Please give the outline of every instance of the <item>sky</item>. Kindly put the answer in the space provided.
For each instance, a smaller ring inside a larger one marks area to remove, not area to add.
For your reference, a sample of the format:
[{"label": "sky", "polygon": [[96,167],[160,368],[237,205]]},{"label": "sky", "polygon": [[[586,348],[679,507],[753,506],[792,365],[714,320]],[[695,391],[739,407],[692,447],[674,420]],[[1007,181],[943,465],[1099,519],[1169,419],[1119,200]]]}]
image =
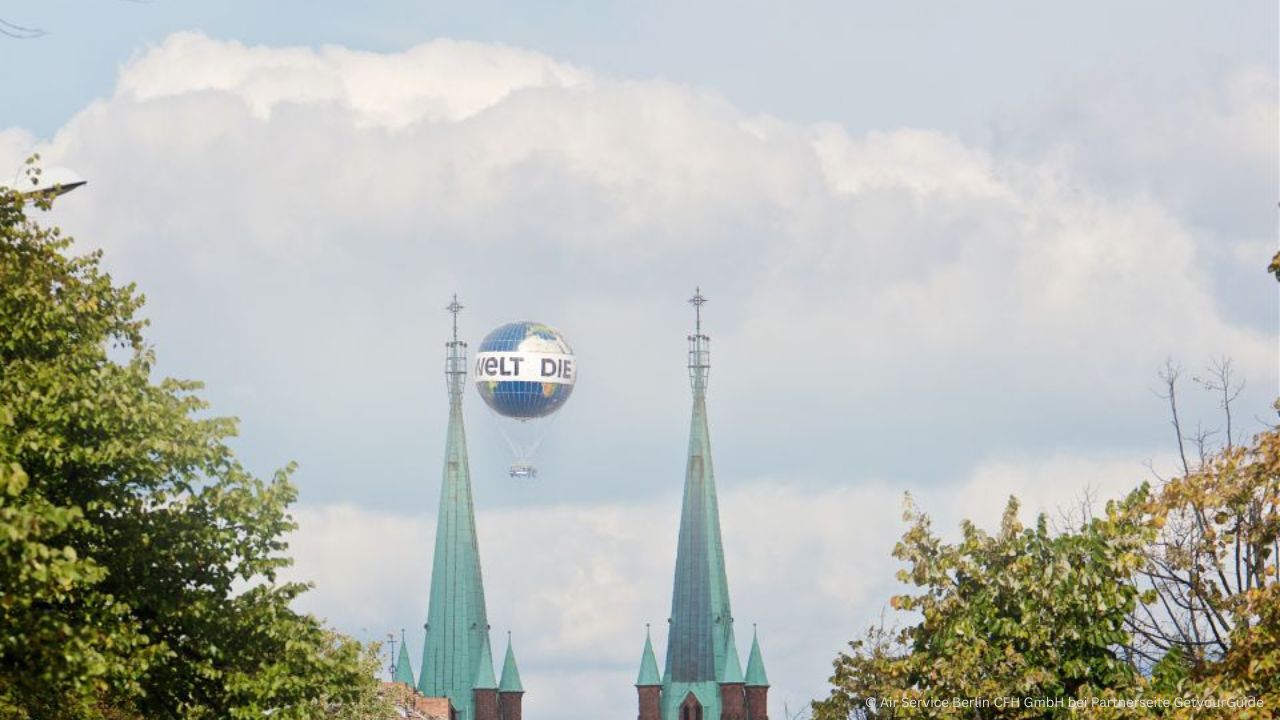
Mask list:
[{"label": "sky", "polygon": [[661,628],[669,606],[690,400],[685,355],[693,287],[701,286],[713,354],[709,406],[732,599],[740,629],[758,623],[777,717],[822,694],[834,654],[887,610],[906,493],[949,534],[963,517],[991,526],[1011,493],[1024,499],[1026,517],[1072,505],[1085,493],[1107,499],[1173,468],[1175,443],[1156,375],[1167,360],[1182,365],[1185,415],[1212,431],[1223,425],[1212,397],[1194,382],[1214,359],[1229,357],[1246,385],[1235,414],[1247,434],[1270,420],[1277,391],[1277,293],[1264,270],[1277,242],[1277,10],[1274,3],[790,3],[301,3],[0,2],[0,19],[47,32],[35,40],[0,40],[7,101],[0,103],[0,177],[32,152],[89,180],[48,215],[144,293],[161,374],[204,380],[215,413],[241,418],[237,451],[256,473],[299,461],[295,574],[317,584],[300,606],[363,638],[403,629],[420,648],[447,407],[442,372],[450,296],[460,295],[462,337],[474,344],[503,321],[534,318],[560,328],[579,356],[579,385],[541,447],[537,482],[512,482],[503,441],[474,393],[465,405],[495,652],[510,629],[520,658],[529,717],[584,720],[630,713],[645,622]]}]

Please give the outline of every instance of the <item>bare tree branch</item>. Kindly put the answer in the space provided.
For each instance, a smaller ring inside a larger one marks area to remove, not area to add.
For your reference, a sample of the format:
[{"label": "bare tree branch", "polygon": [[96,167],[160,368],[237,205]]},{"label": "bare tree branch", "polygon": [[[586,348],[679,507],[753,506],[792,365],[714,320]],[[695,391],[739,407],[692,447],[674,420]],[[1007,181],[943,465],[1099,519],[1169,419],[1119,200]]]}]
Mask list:
[{"label": "bare tree branch", "polygon": [[1159,377],[1165,384],[1165,394],[1159,396],[1169,401],[1171,413],[1171,421],[1175,430],[1180,457],[1184,473],[1190,474],[1190,470],[1186,455],[1184,440],[1178,413],[1176,398],[1176,385],[1181,369],[1170,358],[1166,363],[1164,370],[1160,372]]},{"label": "bare tree branch", "polygon": [[16,24],[0,18],[0,35],[15,39],[34,39],[46,35],[46,31],[42,29],[23,26]]}]

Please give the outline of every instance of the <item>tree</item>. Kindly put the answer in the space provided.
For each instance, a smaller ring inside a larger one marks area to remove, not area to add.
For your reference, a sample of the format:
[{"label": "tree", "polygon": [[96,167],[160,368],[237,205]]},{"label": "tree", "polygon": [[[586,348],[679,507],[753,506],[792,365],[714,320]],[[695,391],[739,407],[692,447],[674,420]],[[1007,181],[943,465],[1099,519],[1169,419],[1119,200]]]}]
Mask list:
[{"label": "tree", "polygon": [[957,707],[954,698],[978,701],[1006,698],[1070,699],[1133,688],[1137,674],[1122,653],[1126,620],[1139,602],[1139,593],[1131,581],[1141,562],[1141,550],[1149,534],[1137,510],[1147,501],[1144,487],[1122,501],[1108,504],[1104,517],[1092,518],[1078,529],[1054,534],[1042,514],[1032,528],[1019,523],[1017,499],[1009,499],[998,534],[990,535],[965,521],[960,543],[948,545],[933,534],[929,517],[910,504],[904,518],[911,524],[893,554],[907,565],[898,578],[920,590],[891,598],[893,609],[913,613],[919,621],[899,631],[875,628],[836,661],[830,698],[814,703],[814,720],[843,720],[850,717],[949,718],[1033,718],[1070,716],[1066,707],[990,706]]},{"label": "tree", "polygon": [[[1231,431],[1231,387],[1229,364],[1219,363],[1206,387],[1221,394],[1226,429],[1223,446],[1192,461],[1183,454],[1183,474],[1164,482],[1150,500],[1148,511],[1161,522],[1157,538],[1146,549],[1142,574],[1153,601],[1131,619],[1134,652],[1162,672],[1166,691],[1182,695],[1245,696],[1263,700],[1271,709],[1280,705],[1280,578],[1277,574],[1277,560],[1280,556],[1280,429],[1273,427],[1257,435],[1248,446],[1237,445]],[[1177,373],[1165,372],[1175,430],[1181,433],[1173,391]],[[1203,433],[1192,438],[1203,449]],[[1236,717],[1253,717],[1249,708]]]},{"label": "tree", "polygon": [[[1158,535],[1146,550],[1142,575],[1152,601],[1131,619],[1132,647],[1142,661],[1159,671],[1164,688],[1171,693],[1261,698],[1271,709],[1280,706],[1280,428],[1274,425],[1257,434],[1246,447],[1237,442],[1232,406],[1244,385],[1235,381],[1229,359],[1212,362],[1204,375],[1193,379],[1217,398],[1223,421],[1219,428],[1186,435],[1179,415],[1178,394],[1179,369],[1169,363],[1162,374],[1183,473],[1162,483],[1152,497],[1147,511],[1161,524]],[[1237,717],[1270,717],[1268,710],[1245,709]],[[1280,281],[1280,256],[1278,252],[1267,269]],[[1197,452],[1187,454],[1188,440]],[[1216,447],[1209,445],[1214,438],[1221,439]]]},{"label": "tree", "polygon": [[[197,382],[151,378],[155,352],[144,340],[143,299],[132,285],[116,285],[100,266],[101,253],[74,255],[71,241],[54,228],[41,227],[27,212],[31,199],[0,188],[0,610],[0,718],[165,718],[316,717],[317,702],[330,709],[371,698],[376,686],[360,646],[288,607],[307,586],[278,581],[278,571],[289,564],[283,536],[295,526],[286,510],[297,494],[289,479],[292,465],[264,481],[243,469],[226,442],[235,432],[235,420],[205,416]],[[47,209],[51,196],[33,201]]]}]

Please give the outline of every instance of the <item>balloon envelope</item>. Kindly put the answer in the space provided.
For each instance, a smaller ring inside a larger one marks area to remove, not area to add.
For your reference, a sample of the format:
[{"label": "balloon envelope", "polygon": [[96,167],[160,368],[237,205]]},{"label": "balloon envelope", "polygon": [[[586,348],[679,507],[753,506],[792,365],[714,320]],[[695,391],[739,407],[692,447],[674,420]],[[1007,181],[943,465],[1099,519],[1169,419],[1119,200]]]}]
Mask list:
[{"label": "balloon envelope", "polygon": [[572,350],[559,331],[545,324],[528,321],[520,321],[503,325],[490,332],[481,343],[476,356],[474,377],[479,395],[493,411],[505,417],[524,420],[546,417],[559,409],[572,393],[577,373],[576,359]]}]

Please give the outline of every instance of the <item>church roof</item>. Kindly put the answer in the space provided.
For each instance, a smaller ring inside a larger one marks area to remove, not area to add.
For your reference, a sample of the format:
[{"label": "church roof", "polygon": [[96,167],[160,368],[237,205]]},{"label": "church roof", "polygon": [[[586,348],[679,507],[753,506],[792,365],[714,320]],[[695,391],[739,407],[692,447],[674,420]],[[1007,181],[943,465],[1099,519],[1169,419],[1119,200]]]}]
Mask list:
[{"label": "church roof", "polygon": [[636,687],[657,686],[663,684],[658,672],[657,665],[648,627],[646,627],[646,638],[642,654],[640,670],[636,682]]},{"label": "church roof", "polygon": [[499,690],[503,692],[523,692],[523,689],[510,636],[508,634],[508,643],[499,685]]},{"label": "church roof", "polygon": [[395,666],[395,672],[393,681],[406,684],[411,687],[415,686],[416,684],[408,650],[407,644],[402,642],[400,646],[399,656]]},{"label": "church roof", "polygon": [[[493,675],[485,598],[476,530],[462,406],[466,369],[466,344],[457,340],[456,327],[453,341],[448,343],[446,377],[450,404],[432,569],[427,625],[418,688],[425,696],[449,698],[462,717],[470,717],[477,672],[483,656],[488,657],[488,676]],[[450,311],[462,309],[455,301]]]},{"label": "church roof", "polygon": [[757,634],[753,632],[753,642],[748,663],[747,671],[745,680],[747,686],[758,687],[769,687],[769,682],[763,661]]}]

